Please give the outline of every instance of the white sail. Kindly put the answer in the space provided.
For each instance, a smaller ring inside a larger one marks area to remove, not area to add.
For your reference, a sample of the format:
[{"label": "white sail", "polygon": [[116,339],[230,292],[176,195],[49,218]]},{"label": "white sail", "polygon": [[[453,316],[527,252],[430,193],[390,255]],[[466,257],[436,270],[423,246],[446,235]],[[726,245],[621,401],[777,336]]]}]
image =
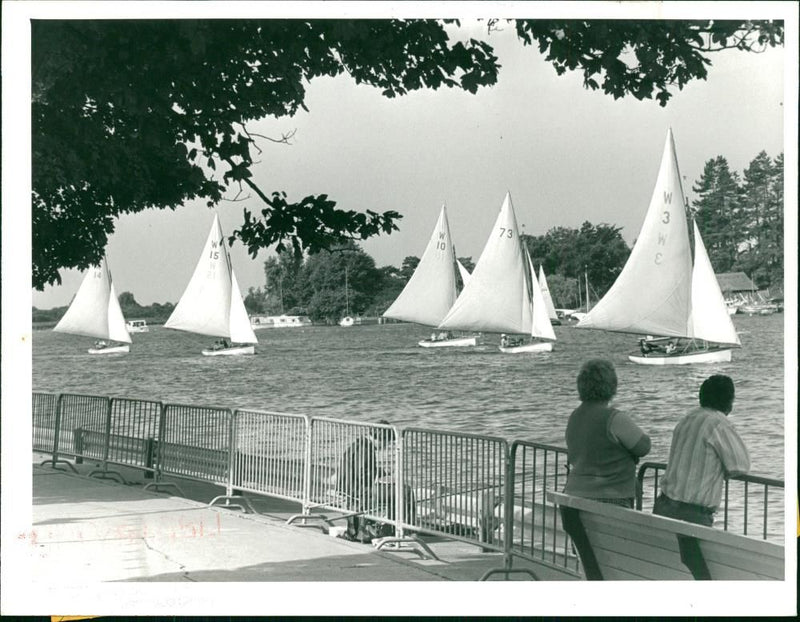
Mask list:
[{"label": "white sail", "polygon": [[536,273],[530,258],[526,252],[530,273],[532,288],[532,296],[531,300],[532,308],[532,319],[531,336],[544,339],[555,341],[556,337],[549,315],[545,299],[536,276]]},{"label": "white sail", "polygon": [[554,320],[558,318],[549,289],[543,268],[540,264],[538,282],[544,301],[547,311],[549,319]]},{"label": "white sail", "polygon": [[469,280],[471,275],[466,268],[459,260],[456,260],[456,264],[462,281],[462,287],[466,285]]},{"label": "white sail", "polygon": [[629,258],[613,286],[591,311],[578,323],[579,327],[592,328],[631,333],[680,337],[689,335],[692,273],[691,255],[684,200],[672,133],[668,130],[657,181],[642,228]]},{"label": "white sail", "polygon": [[429,326],[437,326],[452,306],[456,299],[456,259],[451,239],[445,205],[443,204],[437,222],[427,246],[413,274],[400,294],[382,316]]},{"label": "white sail", "polygon": [[64,315],[54,328],[54,331],[126,343],[132,342],[117,298],[105,256],[99,265],[91,267],[85,276],[72,302]]},{"label": "white sail", "polygon": [[738,335],[728,313],[726,304],[696,223],[693,223],[693,227],[695,246],[693,275],[692,282],[692,301],[691,324],[693,337],[716,343],[741,345]]},{"label": "white sail", "polygon": [[530,280],[527,263],[520,243],[517,224],[510,195],[507,193],[493,229],[469,280],[451,309],[439,325],[441,329],[529,334],[531,330]]},{"label": "white sail", "polygon": [[237,343],[258,343],[246,313],[217,214],[215,214],[210,232],[192,277],[183,295],[166,323],[165,327],[204,335],[228,338]]}]

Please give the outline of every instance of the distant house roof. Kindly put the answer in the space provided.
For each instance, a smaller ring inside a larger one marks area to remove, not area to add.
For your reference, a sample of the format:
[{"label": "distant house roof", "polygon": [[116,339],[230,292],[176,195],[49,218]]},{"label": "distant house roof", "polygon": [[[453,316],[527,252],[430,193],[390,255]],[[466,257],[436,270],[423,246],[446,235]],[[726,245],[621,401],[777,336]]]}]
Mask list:
[{"label": "distant house roof", "polygon": [[735,292],[752,291],[756,288],[750,278],[743,272],[733,272],[729,273],[720,273],[716,275],[720,288],[724,292]]}]

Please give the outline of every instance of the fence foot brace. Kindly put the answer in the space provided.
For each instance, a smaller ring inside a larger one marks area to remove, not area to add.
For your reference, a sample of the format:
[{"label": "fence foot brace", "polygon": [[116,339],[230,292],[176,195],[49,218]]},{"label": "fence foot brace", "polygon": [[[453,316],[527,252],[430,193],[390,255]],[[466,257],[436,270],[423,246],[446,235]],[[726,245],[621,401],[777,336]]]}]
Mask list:
[{"label": "fence foot brace", "polygon": [[528,575],[538,582],[539,578],[532,570],[525,568],[511,569],[513,568],[499,568],[495,569],[492,569],[486,572],[478,581],[487,581],[490,576],[497,574],[504,574],[507,581],[508,579],[508,575],[514,573],[523,573]]},{"label": "fence foot brace", "polygon": [[424,542],[412,537],[405,537],[387,536],[389,537],[378,538],[372,541],[373,546],[378,550],[382,550],[385,546],[389,550],[395,551],[408,550],[417,554],[424,559],[426,558],[441,561],[429,546]]},{"label": "fence foot brace", "polygon": [[79,472],[72,463],[66,460],[60,459],[51,458],[41,462],[40,466],[43,466],[47,464],[52,464],[52,468],[58,470],[63,470],[61,469],[57,469],[56,464],[64,464],[68,466],[75,474],[79,474]]},{"label": "fence foot brace", "polygon": [[237,508],[246,513],[257,513],[246,497],[239,495],[221,495],[214,498],[209,504],[209,506],[216,506],[218,502],[225,501],[219,506],[228,509]]},{"label": "fence foot brace", "polygon": [[[352,516],[360,515],[360,513],[348,513],[330,517],[325,514],[296,514],[288,518],[286,522],[287,525],[295,524],[295,521],[303,521],[294,526],[303,527],[319,527],[323,532],[328,533],[328,529],[334,525],[333,520],[340,520]],[[320,522],[325,524],[306,524],[308,520]]]},{"label": "fence foot brace", "polygon": [[143,488],[143,490],[147,490],[152,489],[160,493],[162,487],[172,488],[176,490],[180,496],[185,497],[186,496],[178,485],[172,482],[153,482],[146,484]]},{"label": "fence foot brace", "polygon": [[117,481],[122,484],[128,485],[128,482],[120,472],[104,469],[102,470],[96,470],[89,473],[89,477],[95,477],[98,479],[109,479]]}]

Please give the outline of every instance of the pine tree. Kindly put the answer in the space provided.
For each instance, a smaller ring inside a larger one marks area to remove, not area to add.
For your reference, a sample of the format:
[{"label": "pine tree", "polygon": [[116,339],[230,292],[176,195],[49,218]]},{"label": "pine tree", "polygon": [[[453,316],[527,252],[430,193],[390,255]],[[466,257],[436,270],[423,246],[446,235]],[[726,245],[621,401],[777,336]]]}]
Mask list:
[{"label": "pine tree", "polygon": [[706,162],[703,173],[692,189],[699,198],[692,203],[693,212],[708,252],[710,260],[716,272],[726,272],[732,269],[737,259],[740,242],[739,228],[742,216],[741,212],[740,183],[738,174],[730,170],[727,160],[722,155]]}]

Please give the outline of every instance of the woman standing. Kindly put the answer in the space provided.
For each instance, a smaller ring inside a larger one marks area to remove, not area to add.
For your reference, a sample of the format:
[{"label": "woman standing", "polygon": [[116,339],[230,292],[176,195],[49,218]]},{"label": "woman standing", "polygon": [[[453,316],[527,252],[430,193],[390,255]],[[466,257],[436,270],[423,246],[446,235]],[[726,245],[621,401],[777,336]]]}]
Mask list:
[{"label": "woman standing", "polygon": [[566,440],[570,469],[564,492],[573,495],[633,509],[636,492],[636,463],[650,451],[650,438],[633,421],[629,416],[609,405],[617,390],[617,378],[613,363],[604,359],[594,359],[586,362],[582,367],[577,378],[577,386],[581,404],[569,417],[566,430]]}]

